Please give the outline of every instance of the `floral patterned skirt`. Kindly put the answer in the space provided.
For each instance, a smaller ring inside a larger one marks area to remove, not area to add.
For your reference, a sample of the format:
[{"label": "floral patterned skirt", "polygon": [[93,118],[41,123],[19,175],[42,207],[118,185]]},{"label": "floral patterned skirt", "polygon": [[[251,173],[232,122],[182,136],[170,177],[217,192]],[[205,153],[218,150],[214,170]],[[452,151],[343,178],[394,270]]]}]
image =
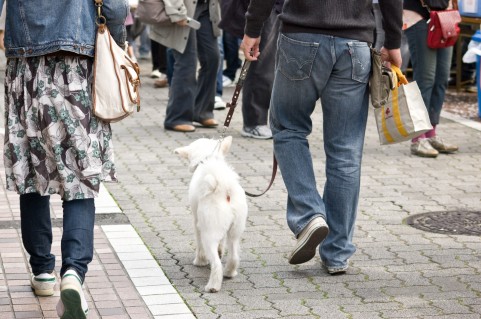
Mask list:
[{"label": "floral patterned skirt", "polygon": [[60,194],[63,200],[68,200],[97,197],[101,180],[116,181],[111,129],[109,124],[101,121],[92,115],[92,58],[77,56],[44,56],[40,57],[9,59],[5,80],[5,137],[4,158],[7,188],[20,194],[37,193],[43,195]]}]

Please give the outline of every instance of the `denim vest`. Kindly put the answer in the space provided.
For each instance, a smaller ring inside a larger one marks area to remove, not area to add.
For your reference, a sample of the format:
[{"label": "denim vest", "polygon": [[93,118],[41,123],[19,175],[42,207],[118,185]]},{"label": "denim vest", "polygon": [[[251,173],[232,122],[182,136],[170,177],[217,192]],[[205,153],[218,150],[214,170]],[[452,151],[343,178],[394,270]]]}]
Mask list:
[{"label": "denim vest", "polygon": [[[6,5],[6,15],[5,38],[6,56],[10,58],[29,57],[43,55],[60,51],[67,51],[86,56],[94,56],[94,50],[97,26],[96,21],[97,9],[93,0],[30,0],[26,1],[16,0],[7,0]],[[119,45],[124,45],[126,38],[125,28],[124,24],[129,8],[127,0],[103,0],[102,13],[105,17],[111,34]],[[4,0],[0,0],[0,9],[3,5]]]}]

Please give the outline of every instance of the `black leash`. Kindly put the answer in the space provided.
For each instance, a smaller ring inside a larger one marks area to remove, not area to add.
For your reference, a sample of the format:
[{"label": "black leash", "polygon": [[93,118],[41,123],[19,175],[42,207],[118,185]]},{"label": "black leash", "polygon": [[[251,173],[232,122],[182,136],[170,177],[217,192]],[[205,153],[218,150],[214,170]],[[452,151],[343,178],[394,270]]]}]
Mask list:
[{"label": "black leash", "polygon": [[[227,107],[229,108],[224,124],[223,130],[221,135],[221,139],[223,139],[232,119],[233,114],[237,105],[237,101],[245,81],[246,76],[251,62],[247,60],[245,60],[242,67],[239,78],[236,84],[235,90],[233,95],[231,103],[227,103]],[[259,197],[265,194],[270,188],[274,182],[277,170],[277,161],[274,154],[273,156],[273,167],[271,179],[268,186],[262,193],[258,194],[253,194],[246,191],[245,192],[246,195],[252,197]]]}]

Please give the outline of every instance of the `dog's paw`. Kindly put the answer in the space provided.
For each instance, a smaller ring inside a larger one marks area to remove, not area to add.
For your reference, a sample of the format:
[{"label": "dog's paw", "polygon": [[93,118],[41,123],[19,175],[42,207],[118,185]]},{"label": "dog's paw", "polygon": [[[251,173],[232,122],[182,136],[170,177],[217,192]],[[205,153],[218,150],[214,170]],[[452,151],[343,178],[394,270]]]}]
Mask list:
[{"label": "dog's paw", "polygon": [[226,278],[232,278],[238,275],[238,272],[235,270],[231,271],[225,271],[223,276]]},{"label": "dog's paw", "polygon": [[220,291],[220,287],[218,288],[214,287],[210,287],[208,284],[207,286],[205,286],[204,290],[206,291],[204,292],[213,293],[218,293],[216,292]]},{"label": "dog's paw", "polygon": [[204,258],[201,258],[197,257],[193,260],[193,264],[196,266],[203,267],[201,266],[206,266],[210,263]]}]

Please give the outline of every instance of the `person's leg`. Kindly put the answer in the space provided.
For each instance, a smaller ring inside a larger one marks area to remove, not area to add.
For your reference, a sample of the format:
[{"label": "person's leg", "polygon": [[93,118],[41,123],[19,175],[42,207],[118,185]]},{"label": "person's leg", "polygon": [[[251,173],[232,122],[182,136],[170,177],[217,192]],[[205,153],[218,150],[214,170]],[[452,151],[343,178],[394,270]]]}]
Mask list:
[{"label": "person's leg", "polygon": [[[276,73],[273,85],[270,108],[270,124],[273,135],[275,157],[282,172],[282,176],[288,192],[287,213],[287,223],[294,235],[298,236],[311,220],[320,216],[326,218],[324,203],[317,189],[311,154],[307,137],[312,131],[311,115],[319,98],[322,87],[329,77],[330,64],[330,51],[327,45],[329,38],[318,35],[297,33],[280,34]],[[324,71],[316,73],[319,68]]]},{"label": "person's leg", "polygon": [[277,42],[279,31],[279,21],[278,16],[274,10],[264,25],[261,36],[262,40],[260,46],[260,50],[262,53],[257,62],[251,63],[246,78],[243,89],[242,104],[243,126],[248,129],[261,125],[267,125],[268,116],[272,87],[274,79],[275,63],[275,57],[277,50]]},{"label": "person's leg", "polygon": [[432,93],[431,97],[429,111],[430,109],[429,115],[432,126],[439,124],[440,116],[448,84],[451,63],[451,59],[453,51],[453,47],[447,47],[449,48],[437,49],[436,52],[436,64],[434,82],[432,89]]},{"label": "person's leg", "polygon": [[[356,249],[352,241],[359,197],[362,155],[368,111],[368,84],[371,67],[371,52],[367,43],[335,37],[335,46],[331,52],[335,52],[334,63],[330,77],[322,93],[321,100],[323,115],[324,148],[326,155],[326,180],[323,197],[330,232],[320,248],[321,260],[330,273],[347,270],[348,260],[354,253]],[[318,69],[314,71],[323,72]]]},{"label": "person's leg", "polygon": [[151,42],[149,38],[149,26],[147,25],[144,29],[140,35],[140,39],[139,54],[140,59],[147,59],[149,58],[149,54],[151,50]]},{"label": "person's leg", "polygon": [[31,193],[20,195],[20,207],[21,227],[23,244],[30,257],[29,261],[34,275],[36,276],[45,273],[52,273],[55,267],[55,256],[51,253],[52,237],[52,231],[49,202],[50,196],[42,196],[36,193]]},{"label": "person's leg", "polygon": [[88,269],[88,264],[92,261],[93,255],[93,247],[94,233],[93,233],[95,217],[95,209],[94,198],[89,199],[82,199],[67,201],[63,201],[63,231],[61,243],[62,259],[62,265],[60,275],[63,276],[68,269],[73,269],[79,276],[83,283]]},{"label": "person's leg", "polygon": [[224,62],[223,64],[224,56],[224,49],[223,44],[222,35],[217,38],[217,41],[219,49],[219,63],[216,80],[216,96],[222,97],[223,93],[223,68]]},{"label": "person's leg", "polygon": [[405,31],[409,46],[409,48],[413,70],[413,80],[417,82],[429,114],[431,114],[431,99],[435,80],[437,59],[437,53],[435,49],[430,49],[427,45],[426,39],[427,37],[427,25],[424,21],[420,21]]},{"label": "person's leg", "polygon": [[[174,59],[174,71],[173,71],[170,85],[169,98],[166,111],[166,115],[164,125],[165,129],[172,129],[177,125],[192,124],[194,108],[195,98],[197,91],[196,71],[197,67],[196,31],[191,28],[184,53],[181,53],[176,50],[170,49]],[[212,84],[215,89],[215,76]]]},{"label": "person's leg", "polygon": [[151,39],[151,47],[152,67],[152,71],[154,71],[159,70],[160,66],[160,43],[157,42]]},{"label": "person's leg", "polygon": [[224,55],[226,62],[226,68],[223,72],[223,75],[227,76],[233,83],[235,79],[237,71],[241,66],[241,62],[239,58],[239,39],[235,36],[229,33],[224,31],[223,33],[224,49]]},{"label": "person's leg", "polygon": [[[200,63],[200,68],[198,72],[197,88],[194,111],[194,121],[201,123],[214,118],[213,112],[216,87],[216,80],[219,63],[219,48],[217,43],[217,39],[212,32],[212,24],[209,15],[208,3],[204,4],[198,3],[196,11],[196,18],[201,24],[200,29],[196,31],[197,43],[197,56]],[[197,10],[199,14],[197,17]]]}]

